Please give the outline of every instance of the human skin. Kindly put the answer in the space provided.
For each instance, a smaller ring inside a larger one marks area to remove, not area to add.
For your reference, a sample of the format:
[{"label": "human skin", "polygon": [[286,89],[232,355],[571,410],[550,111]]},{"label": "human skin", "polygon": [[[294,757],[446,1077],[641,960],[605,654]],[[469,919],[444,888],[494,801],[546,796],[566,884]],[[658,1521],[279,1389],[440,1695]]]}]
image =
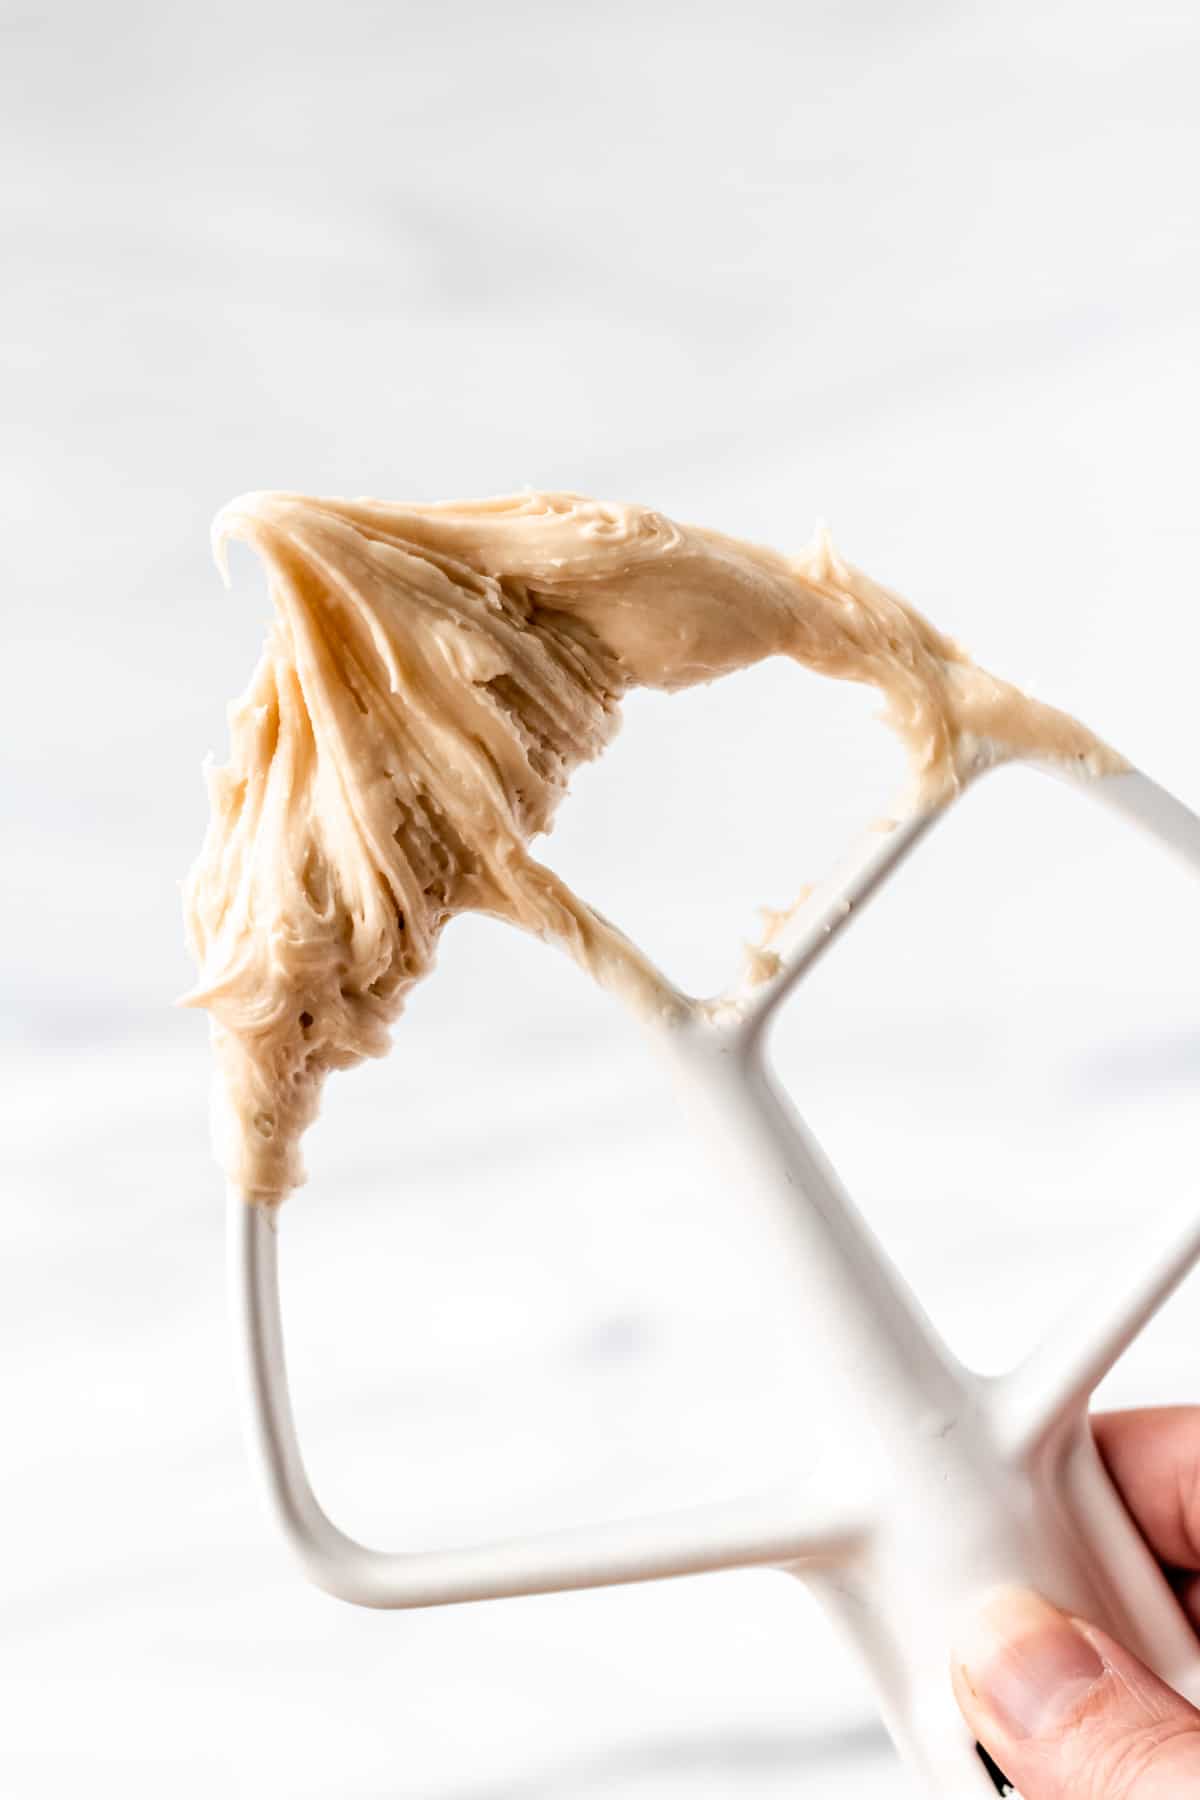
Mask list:
[{"label": "human skin", "polygon": [[[970,1639],[959,1647],[952,1670],[956,1696],[970,1728],[1026,1800],[1187,1800],[1200,1794],[1200,1712],[1164,1683],[1127,1650],[1088,1621],[1066,1617],[1035,1594],[1010,1590],[991,1596]],[[1109,1414],[1093,1421],[1097,1442],[1107,1467],[1146,1540],[1167,1573],[1187,1615],[1200,1635],[1200,1405]]]}]

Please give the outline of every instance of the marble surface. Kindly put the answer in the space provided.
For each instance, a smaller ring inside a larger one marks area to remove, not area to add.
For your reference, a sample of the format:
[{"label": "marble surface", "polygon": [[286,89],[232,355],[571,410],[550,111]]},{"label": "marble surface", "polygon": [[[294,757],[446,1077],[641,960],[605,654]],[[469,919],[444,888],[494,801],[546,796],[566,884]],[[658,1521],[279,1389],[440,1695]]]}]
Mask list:
[{"label": "marble surface", "polygon": [[[187,984],[176,889],[204,827],[200,758],[224,747],[223,704],[249,674],[266,608],[248,557],[225,596],[207,559],[207,520],[231,493],[260,486],[434,497],[544,483],[630,497],[788,547],[824,515],[851,556],[903,590],[996,667],[1071,707],[1198,803],[1194,661],[1200,649],[1195,461],[1200,21],[1186,7],[786,5],[312,4],[39,6],[0,3],[6,285],[1,298],[4,622],[0,1320],[5,1350],[0,1787],[22,1800],[65,1795],[450,1800],[744,1800],[905,1792],[856,1670],[798,1585],[767,1572],[406,1616],[344,1609],[298,1580],[262,1516],[239,1436],[223,1306],[220,1191],[206,1148],[204,1027],[170,1002]],[[456,925],[388,1060],[337,1083],[286,1224],[286,1297],[300,1419],[320,1492],[342,1522],[377,1539],[429,1545],[736,1491],[813,1466],[829,1429],[772,1243],[749,1229],[678,1118],[649,1054],[568,967],[491,924]],[[888,1243],[964,1356],[1000,1368],[1146,1213],[1194,1177],[1200,1039],[1193,892],[1177,873],[1060,791],[1013,775],[980,794],[798,999],[779,1034],[780,1069]],[[675,702],[639,695],[611,755],[581,776],[547,856],[687,983],[706,988],[732,967],[759,902],[786,902],[885,801],[897,767],[865,697],[774,666]],[[1195,1397],[1195,1281],[1116,1372],[1113,1397]]]}]

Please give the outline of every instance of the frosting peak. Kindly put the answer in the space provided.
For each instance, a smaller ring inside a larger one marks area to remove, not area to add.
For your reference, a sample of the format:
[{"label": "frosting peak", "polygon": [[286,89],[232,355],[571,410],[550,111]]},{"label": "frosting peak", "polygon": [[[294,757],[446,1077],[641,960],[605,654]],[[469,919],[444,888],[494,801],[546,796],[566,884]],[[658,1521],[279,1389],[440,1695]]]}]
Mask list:
[{"label": "frosting peak", "polygon": [[673,521],[650,509],[562,493],[528,493],[481,501],[415,506],[261,491],[231,502],[213,525],[218,563],[233,536],[250,542],[266,566],[276,615],[248,691],[231,710],[231,760],[209,773],[212,823],[185,892],[185,915],[201,978],[188,1002],[209,1009],[220,1074],[222,1162],[249,1197],[273,1203],[303,1179],[298,1140],[315,1115],[325,1073],[382,1052],[409,988],[431,970],[442,926],[459,911],[483,910],[564,945],[599,979],[649,1008],[672,1010],[683,1002],[631,944],[528,853],[529,840],[549,830],[573,769],[600,753],[618,728],[620,699],[631,686],[683,689],[777,654],[881,690],[923,798],[940,798],[982,763],[1020,752],[1058,757],[1098,773],[1121,762],[1083,726],[988,675],[904,601],[841,560],[825,535],[796,558]]}]

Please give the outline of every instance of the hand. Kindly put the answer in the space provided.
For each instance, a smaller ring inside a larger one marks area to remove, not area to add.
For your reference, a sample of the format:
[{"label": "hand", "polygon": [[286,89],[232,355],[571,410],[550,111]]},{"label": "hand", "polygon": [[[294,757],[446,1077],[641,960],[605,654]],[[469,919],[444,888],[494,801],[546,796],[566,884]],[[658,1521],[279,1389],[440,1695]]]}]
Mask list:
[{"label": "hand", "polygon": [[[956,1659],[953,1674],[957,1699],[972,1731],[1027,1800],[1200,1800],[1200,1714],[1120,1645],[1086,1621],[1068,1618],[1035,1594],[1015,1590],[995,1596],[988,1606],[981,1646]],[[1094,1421],[1097,1442],[1108,1469],[1152,1550],[1160,1558],[1193,1624],[1200,1628],[1200,1406],[1108,1415]]]}]

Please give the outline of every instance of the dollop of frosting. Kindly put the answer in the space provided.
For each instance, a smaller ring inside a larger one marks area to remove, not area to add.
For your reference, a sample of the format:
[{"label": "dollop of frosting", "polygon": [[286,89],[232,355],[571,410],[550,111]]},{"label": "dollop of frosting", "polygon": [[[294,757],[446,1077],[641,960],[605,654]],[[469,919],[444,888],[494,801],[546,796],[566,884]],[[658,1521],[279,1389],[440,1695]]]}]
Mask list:
[{"label": "dollop of frosting", "polygon": [[1080,723],[991,676],[903,600],[840,559],[825,534],[794,558],[673,520],[642,506],[534,492],[477,502],[413,505],[259,492],[230,503],[213,526],[219,561],[230,537],[248,540],[266,565],[276,614],[247,693],[231,708],[231,760],[209,772],[212,822],[185,891],[185,921],[201,975],[186,1002],[209,1009],[218,1068],[218,1151],[229,1177],[251,1200],[273,1205],[304,1180],[299,1140],[315,1116],[325,1074],[383,1054],[408,990],[431,970],[441,929],[457,912],[482,910],[563,945],[597,978],[646,1011],[681,1012],[686,1002],[632,944],[529,853],[530,840],[549,830],[573,769],[600,753],[618,728],[620,699],[632,686],[679,690],[781,654],[824,674],[876,686],[907,749],[917,803],[936,804],[984,765],[1019,754],[1054,759],[1090,775],[1126,765]]}]

